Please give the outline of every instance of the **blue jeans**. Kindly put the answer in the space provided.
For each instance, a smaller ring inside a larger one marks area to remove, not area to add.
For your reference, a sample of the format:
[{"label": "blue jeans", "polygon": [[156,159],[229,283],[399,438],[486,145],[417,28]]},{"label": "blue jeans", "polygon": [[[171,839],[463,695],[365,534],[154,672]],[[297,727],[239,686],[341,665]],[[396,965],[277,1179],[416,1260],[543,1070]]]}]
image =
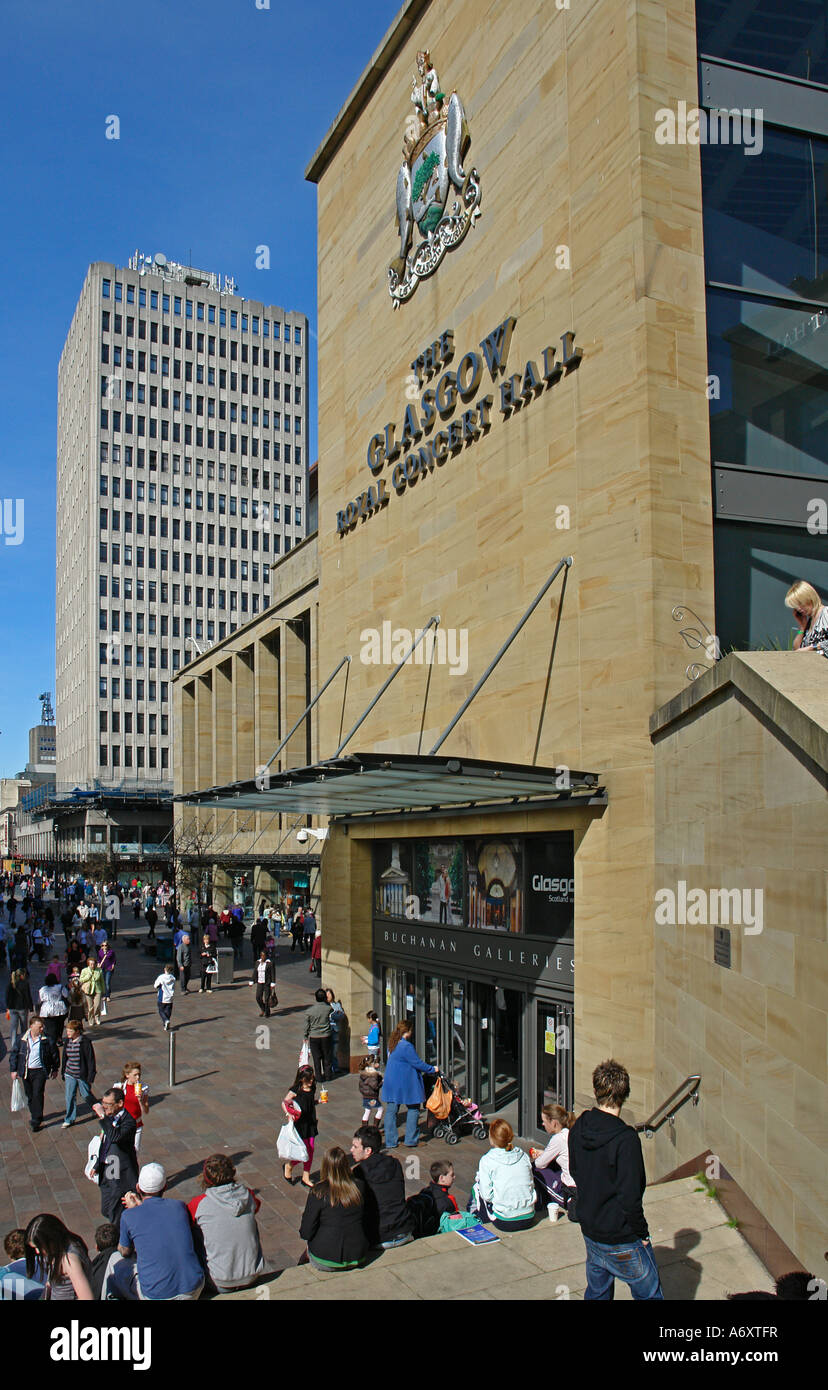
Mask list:
[{"label": "blue jeans", "polygon": [[609,1245],[596,1242],[585,1236],[587,1287],[584,1296],[585,1301],[611,1301],[614,1296],[614,1282],[617,1277],[629,1286],[635,1301],[663,1300],[659,1274],[651,1245],[639,1240],[617,1245]]},{"label": "blue jeans", "polygon": [[10,1009],[10,1016],[11,1031],[10,1044],[10,1050],[14,1048],[19,1038],[26,1032],[28,1025],[28,1012],[25,1010]]},{"label": "blue jeans", "polygon": [[[397,1116],[398,1104],[387,1102],[385,1108],[385,1149],[390,1149],[398,1146],[398,1121]],[[409,1148],[418,1145],[418,1133],[419,1107],[415,1105],[408,1105],[406,1109],[406,1118],[405,1143]]]},{"label": "blue jeans", "polygon": [[65,1086],[65,1123],[73,1124],[77,1116],[77,1092],[80,1088],[82,1098],[91,1104],[94,1099],[91,1088],[85,1080],[67,1073],[64,1078]]},{"label": "blue jeans", "polygon": [[103,971],[105,990],[105,996],[108,1000],[111,996],[111,982],[114,971],[115,970]]}]

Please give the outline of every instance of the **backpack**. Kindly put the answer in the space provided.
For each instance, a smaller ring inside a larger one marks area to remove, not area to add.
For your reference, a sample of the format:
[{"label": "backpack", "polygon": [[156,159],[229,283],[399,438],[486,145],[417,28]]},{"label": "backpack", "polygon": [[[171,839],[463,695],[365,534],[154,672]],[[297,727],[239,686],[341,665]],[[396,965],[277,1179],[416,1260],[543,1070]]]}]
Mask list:
[{"label": "backpack", "polygon": [[435,1201],[433,1195],[427,1187],[418,1192],[406,1200],[406,1205],[413,1219],[413,1234],[415,1238],[429,1237],[439,1233],[439,1218]]}]

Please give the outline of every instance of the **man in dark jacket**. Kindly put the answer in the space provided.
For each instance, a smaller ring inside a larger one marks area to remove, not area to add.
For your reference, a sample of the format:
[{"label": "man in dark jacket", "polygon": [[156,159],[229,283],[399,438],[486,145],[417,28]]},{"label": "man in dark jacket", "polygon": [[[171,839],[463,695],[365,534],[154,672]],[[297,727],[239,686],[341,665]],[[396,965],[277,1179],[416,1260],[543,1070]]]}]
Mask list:
[{"label": "man in dark jacket", "polygon": [[260,914],[259,918],[254,922],[251,928],[250,937],[254,963],[258,961],[261,952],[265,945],[268,933],[268,925],[266,919]]},{"label": "man in dark jacket", "polygon": [[192,966],[192,955],[190,938],[188,934],[184,933],[181,938],[176,951],[176,960],[180,973],[179,977],[181,992],[185,994],[189,992],[188,987],[190,979]]},{"label": "man in dark jacket", "polygon": [[10,1070],[12,1082],[20,1077],[26,1093],[30,1114],[30,1129],[36,1133],[42,1126],[46,1080],[57,1076],[60,1063],[58,1047],[45,1033],[43,1023],[39,1016],[35,1015],[30,1019],[28,1031],[17,1038],[16,1042],[10,1053]]},{"label": "man in dark jacket", "polygon": [[77,1091],[80,1090],[82,1097],[92,1106],[94,1102],[92,1087],[96,1074],[96,1063],[94,1049],[90,1039],[83,1035],[83,1024],[78,1020],[71,1020],[66,1024],[61,1071],[64,1081],[66,1110],[63,1127],[71,1127],[77,1117]]},{"label": "man in dark jacket", "polygon": [[102,1216],[119,1229],[123,1210],[122,1197],[137,1184],[138,1168],[135,1150],[136,1122],[124,1108],[124,1096],[120,1089],[111,1089],[103,1095],[101,1103],[92,1107],[102,1122],[103,1133],[97,1162],[96,1173],[100,1189]]},{"label": "man in dark jacket", "polygon": [[241,908],[237,906],[231,910],[231,919],[229,927],[229,936],[234,955],[234,965],[242,960],[244,935],[244,927],[243,912]]},{"label": "man in dark jacket", "polygon": [[662,1300],[663,1295],[642,1204],[646,1181],[640,1138],[635,1129],[620,1119],[620,1111],[630,1092],[629,1073],[613,1059],[600,1064],[592,1074],[596,1106],[579,1117],[569,1132],[569,1168],[577,1187],[577,1212],[586,1247],[587,1300],[612,1300],[616,1277],[629,1285],[634,1300]]},{"label": "man in dark jacket", "polygon": [[363,1125],[355,1133],[350,1152],[355,1161],[353,1172],[365,1184],[366,1190],[364,1225],[370,1244],[386,1249],[409,1243],[413,1240],[413,1217],[406,1204],[404,1175],[400,1163],[393,1155],[381,1153],[382,1142],[379,1130],[376,1126]]}]

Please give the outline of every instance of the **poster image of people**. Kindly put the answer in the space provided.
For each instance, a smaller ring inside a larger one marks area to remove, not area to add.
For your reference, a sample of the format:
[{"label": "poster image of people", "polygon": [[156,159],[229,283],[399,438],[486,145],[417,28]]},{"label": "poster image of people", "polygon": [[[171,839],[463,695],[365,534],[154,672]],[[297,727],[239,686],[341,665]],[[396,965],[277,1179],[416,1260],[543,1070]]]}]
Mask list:
[{"label": "poster image of people", "polygon": [[523,931],[522,851],[519,842],[510,840],[471,841],[467,846],[468,926],[477,929],[488,929],[516,933]]},{"label": "poster image of people", "polygon": [[463,859],[462,846],[459,841],[418,841],[415,845],[414,892],[419,920],[445,925],[463,926]]}]

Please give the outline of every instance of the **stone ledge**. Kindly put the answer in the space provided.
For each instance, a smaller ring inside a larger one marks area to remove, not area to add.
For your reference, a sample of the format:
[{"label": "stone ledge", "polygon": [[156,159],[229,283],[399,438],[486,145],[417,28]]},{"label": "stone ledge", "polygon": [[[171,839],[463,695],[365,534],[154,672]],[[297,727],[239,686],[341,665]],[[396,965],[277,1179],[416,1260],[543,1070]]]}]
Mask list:
[{"label": "stone ledge", "polygon": [[[503,1237],[497,1245],[471,1247],[450,1232],[379,1254],[363,1269],[345,1273],[321,1272],[308,1265],[292,1267],[253,1288],[219,1296],[214,1301],[315,1301],[489,1299],[581,1299],[586,1285],[583,1241],[579,1229],[564,1220],[553,1226],[544,1219],[531,1230]],[[727,1225],[727,1215],[717,1202],[698,1191],[696,1179],[687,1178],[649,1188],[644,1199],[657,1261],[665,1276],[666,1296],[676,1299],[722,1299],[728,1291],[772,1290],[774,1282],[737,1230]],[[629,1289],[618,1285],[615,1296],[629,1299]]]},{"label": "stone ledge", "polygon": [[828,663],[823,657],[784,652],[730,653],[654,713],[649,720],[650,737],[655,741],[677,723],[700,712],[707,701],[738,693],[823,771],[828,773]]}]

